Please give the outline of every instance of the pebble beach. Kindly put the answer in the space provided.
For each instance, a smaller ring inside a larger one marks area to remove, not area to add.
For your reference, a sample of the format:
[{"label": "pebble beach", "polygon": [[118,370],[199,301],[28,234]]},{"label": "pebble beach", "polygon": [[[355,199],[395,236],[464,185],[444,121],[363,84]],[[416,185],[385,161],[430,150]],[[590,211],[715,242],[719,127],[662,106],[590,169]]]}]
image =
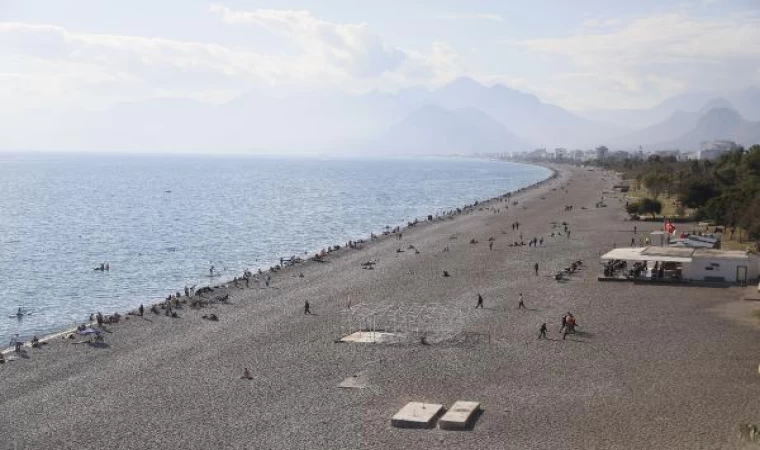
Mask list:
[{"label": "pebble beach", "polygon": [[[194,449],[530,449],[543,448],[620,449],[737,449],[746,445],[737,434],[738,424],[760,422],[753,400],[760,395],[756,350],[758,327],[721,313],[739,302],[739,289],[598,282],[600,254],[630,244],[634,222],[627,221],[622,197],[613,190],[615,175],[585,168],[557,166],[557,176],[533,188],[482,203],[448,219],[427,221],[393,234],[327,255],[323,262],[307,261],[271,274],[271,282],[218,288],[214,295],[229,294],[229,304],[214,304],[198,309],[180,306],[177,318],[147,313],[106,326],[104,345],[80,344],[82,337],[58,336],[0,366],[0,449],[150,449],[161,448]],[[389,344],[341,343],[349,307],[357,310],[375,305],[438,306],[454,315],[459,338],[421,343],[417,338]],[[409,401],[450,405],[459,400],[480,402],[483,411],[469,431],[410,430],[391,427],[391,417]],[[559,320],[569,311],[576,317],[581,332],[562,338]],[[577,260],[583,268],[560,283],[553,276]],[[337,386],[348,377],[361,378],[361,387],[348,389]],[[541,246],[509,246],[535,237],[545,239]],[[639,232],[659,229],[660,223],[637,223]],[[547,323],[548,339],[537,340],[540,324]],[[565,221],[571,233],[555,236]],[[484,298],[484,308],[475,309],[478,294]],[[521,292],[527,308],[516,309]],[[361,267],[367,261],[374,261],[371,271]],[[240,379],[246,367],[252,379]],[[313,314],[303,314],[306,300]],[[216,313],[218,322],[202,318]],[[604,195],[606,207],[596,207]]]}]

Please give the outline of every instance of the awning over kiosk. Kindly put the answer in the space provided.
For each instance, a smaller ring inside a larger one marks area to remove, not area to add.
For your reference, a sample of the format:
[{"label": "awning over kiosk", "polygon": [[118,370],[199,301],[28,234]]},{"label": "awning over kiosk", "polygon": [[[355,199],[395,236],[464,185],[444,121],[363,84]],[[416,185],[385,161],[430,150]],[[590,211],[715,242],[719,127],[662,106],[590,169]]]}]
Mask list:
[{"label": "awning over kiosk", "polygon": [[694,249],[688,248],[658,247],[644,247],[640,248],[617,248],[603,255],[600,259],[607,260],[640,261],[678,262],[683,263],[692,262]]}]

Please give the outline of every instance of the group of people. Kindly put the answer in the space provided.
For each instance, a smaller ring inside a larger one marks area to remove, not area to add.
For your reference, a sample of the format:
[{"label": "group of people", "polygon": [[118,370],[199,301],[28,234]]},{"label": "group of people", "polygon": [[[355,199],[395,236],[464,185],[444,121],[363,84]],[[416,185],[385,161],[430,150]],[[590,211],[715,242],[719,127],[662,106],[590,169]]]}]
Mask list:
[{"label": "group of people", "polygon": [[[562,316],[561,321],[561,326],[559,332],[564,340],[568,334],[575,334],[577,325],[574,315],[569,312]],[[543,322],[541,326],[540,326],[538,339],[547,339],[547,324]]]}]

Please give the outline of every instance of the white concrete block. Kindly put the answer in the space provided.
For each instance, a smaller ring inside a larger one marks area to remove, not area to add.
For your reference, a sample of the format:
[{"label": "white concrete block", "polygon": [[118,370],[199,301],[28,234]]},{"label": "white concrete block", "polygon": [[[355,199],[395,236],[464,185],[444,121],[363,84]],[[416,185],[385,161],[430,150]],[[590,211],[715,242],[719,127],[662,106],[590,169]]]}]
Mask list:
[{"label": "white concrete block", "polygon": [[392,426],[402,428],[432,428],[436,420],[443,411],[443,405],[437,404],[415,402],[411,402],[406,405],[397,413],[393,417],[391,422]]},{"label": "white concrete block", "polygon": [[480,408],[480,404],[477,402],[463,401],[457,401],[454,404],[439,421],[439,428],[446,430],[463,430],[469,427]]}]

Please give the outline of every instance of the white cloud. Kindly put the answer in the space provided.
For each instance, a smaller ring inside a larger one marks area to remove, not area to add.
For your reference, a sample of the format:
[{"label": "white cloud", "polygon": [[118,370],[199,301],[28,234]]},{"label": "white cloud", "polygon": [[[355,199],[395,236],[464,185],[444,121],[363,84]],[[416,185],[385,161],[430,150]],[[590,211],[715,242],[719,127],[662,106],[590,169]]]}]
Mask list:
[{"label": "white cloud", "polygon": [[440,13],[434,17],[440,20],[465,21],[483,21],[504,22],[504,18],[500,14],[484,13]]},{"label": "white cloud", "polygon": [[97,106],[120,100],[146,98],[157,94],[202,97],[206,88],[222,85],[239,92],[245,84],[264,83],[287,76],[310,76],[302,70],[296,70],[285,62],[265,55],[230,49],[221,45],[156,38],[72,32],[59,26],[16,23],[0,23],[0,50],[6,71],[10,71],[22,78],[20,87],[30,94],[18,106],[35,102],[52,105],[64,98],[86,104],[92,99]]},{"label": "white cloud", "polygon": [[366,23],[352,24],[338,24],[314,17],[308,10],[280,10],[266,9],[250,11],[233,11],[226,7],[214,4],[210,6],[210,11],[221,15],[224,22],[232,24],[244,24],[249,23],[259,25],[276,34],[292,40],[300,46],[303,52],[302,59],[313,64],[324,64],[347,72],[350,76],[363,77],[372,77],[396,70],[403,64],[406,58],[406,52],[385,43],[378,35],[371,31]]},{"label": "white cloud", "polygon": [[[564,90],[575,90],[574,107],[610,106],[610,99],[621,102],[617,106],[641,106],[688,89],[701,90],[730,89],[759,82],[755,70],[760,64],[760,16],[751,14],[734,15],[722,18],[694,18],[683,12],[634,18],[618,24],[607,21],[587,21],[582,28],[570,36],[512,41],[512,45],[532,53],[550,57],[559,66],[565,66],[566,70],[554,77],[554,81],[574,81],[563,86]],[[582,73],[582,78],[572,75]]]},{"label": "white cloud", "polygon": [[417,83],[430,85],[455,75],[461,65],[454,50],[445,44],[437,43],[425,51],[404,50],[387,44],[365,24],[337,24],[318,19],[307,11],[265,10],[239,12],[213,5],[210,9],[228,23],[256,23],[284,38],[297,49],[296,55],[270,49],[268,54],[211,43],[127,35],[84,33],[53,25],[6,22],[0,22],[0,52],[3,101],[0,109],[82,106],[105,107],[116,102],[140,100],[158,96],[187,97],[205,101],[222,102],[251,89],[274,86],[284,89],[307,89],[311,87],[339,86],[350,91],[395,88]]}]

